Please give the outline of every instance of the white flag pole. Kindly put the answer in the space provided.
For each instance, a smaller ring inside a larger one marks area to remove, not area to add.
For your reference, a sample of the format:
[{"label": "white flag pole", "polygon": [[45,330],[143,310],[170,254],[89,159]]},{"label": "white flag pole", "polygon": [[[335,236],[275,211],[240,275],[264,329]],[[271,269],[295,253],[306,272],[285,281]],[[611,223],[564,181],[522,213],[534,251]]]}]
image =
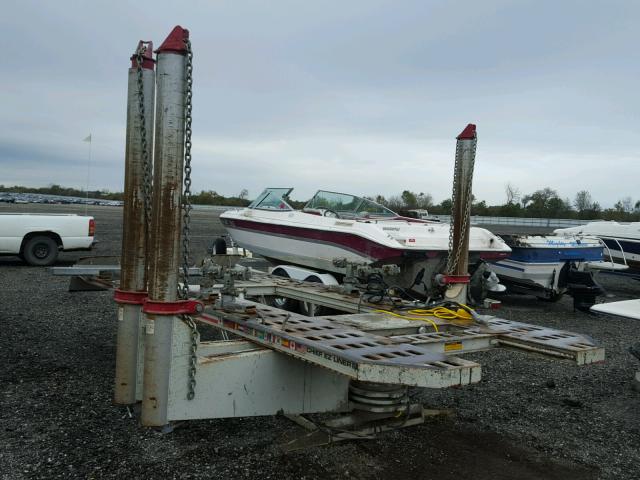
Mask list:
[{"label": "white flag pole", "polygon": [[88,158],[87,169],[87,182],[86,191],[85,212],[85,217],[88,213],[88,204],[89,194],[90,174],[91,156],[92,138],[91,134],[82,141],[89,142]]}]

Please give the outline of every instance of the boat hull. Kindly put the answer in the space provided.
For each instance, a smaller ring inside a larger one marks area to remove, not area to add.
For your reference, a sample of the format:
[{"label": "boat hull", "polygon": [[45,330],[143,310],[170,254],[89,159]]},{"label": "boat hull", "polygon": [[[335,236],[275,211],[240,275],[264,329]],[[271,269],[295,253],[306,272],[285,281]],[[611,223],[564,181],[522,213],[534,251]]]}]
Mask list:
[{"label": "boat hull", "polygon": [[235,243],[263,257],[280,262],[293,264],[330,272],[341,273],[339,269],[333,265],[333,259],[344,258],[351,262],[364,262],[368,263],[372,261],[370,256],[360,253],[356,250],[347,248],[327,241],[321,242],[299,237],[284,234],[261,232],[237,226],[232,227],[227,226],[228,231]]},{"label": "boat hull", "polygon": [[626,265],[632,269],[636,270],[640,270],[640,222],[620,223],[613,221],[595,221],[579,226],[555,230],[556,234],[588,235],[598,237],[604,242],[605,246],[604,254],[608,259],[618,263]]},{"label": "boat hull", "polygon": [[[399,265],[401,274],[384,279],[388,284],[406,289],[414,294],[427,296],[432,294],[434,275],[444,271],[449,249],[431,250],[422,250],[390,247],[350,232],[314,229],[292,225],[261,222],[247,219],[222,217],[222,222],[236,244],[277,264],[290,264],[330,273],[342,276],[346,270],[333,264],[335,259],[345,259],[350,262],[368,264],[375,266],[390,264]],[[470,252],[469,261],[472,266],[484,258],[503,258],[510,252],[506,251]],[[415,279],[424,268],[423,281],[414,286]]]},{"label": "boat hull", "polygon": [[237,244],[267,259],[274,264],[291,264],[342,276],[346,269],[338,267],[333,263],[333,259],[345,259],[350,262],[375,265],[394,264],[399,265],[401,273],[391,278],[387,278],[387,282],[403,288],[409,288],[414,294],[425,295],[429,293],[422,284],[410,288],[421,269],[425,269],[425,281],[444,268],[448,252],[407,252],[401,249],[391,249],[377,247],[361,243],[359,250],[357,245],[348,243],[349,239],[342,238],[342,244],[335,237],[331,242],[326,237],[322,240],[292,235],[290,231],[286,234],[265,233],[247,229],[227,226],[227,230]]},{"label": "boat hull", "polygon": [[[491,269],[499,276],[500,280],[518,290],[524,289],[540,293],[546,297],[560,295],[567,290],[567,281],[562,279],[571,264],[575,270],[583,271],[589,262],[601,262],[603,258],[603,245],[584,244],[569,240],[553,240],[545,239],[547,245],[538,247],[521,245],[527,241],[524,236],[520,241],[520,245],[511,244],[512,253],[509,258],[490,263]],[[557,245],[572,244],[566,247]]]}]

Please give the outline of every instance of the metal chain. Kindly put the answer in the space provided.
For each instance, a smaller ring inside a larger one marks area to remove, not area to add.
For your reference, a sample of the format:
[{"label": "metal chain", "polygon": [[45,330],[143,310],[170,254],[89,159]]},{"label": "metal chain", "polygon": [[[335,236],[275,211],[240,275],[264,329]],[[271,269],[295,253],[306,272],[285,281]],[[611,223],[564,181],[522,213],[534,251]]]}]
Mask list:
[{"label": "metal chain", "polygon": [[[183,220],[182,231],[182,243],[183,263],[181,271],[182,288],[179,289],[179,296],[184,299],[188,299],[190,243],[190,213],[192,208],[190,200],[191,190],[191,155],[192,117],[193,55],[190,40],[186,39],[185,44],[187,52],[187,59],[185,69],[186,86],[185,93],[185,139],[184,162],[184,187],[182,197]],[[187,399],[192,401],[195,396],[197,365],[197,351],[199,339],[199,334],[195,322],[191,316],[183,314],[183,320],[190,329],[190,349],[188,379],[188,388]]]},{"label": "metal chain", "polygon": [[458,179],[459,171],[458,167],[460,160],[460,148],[461,142],[457,140],[456,147],[454,169],[453,188],[451,200],[450,223],[449,231],[448,250],[448,256],[446,269],[447,273],[451,273],[451,267],[453,263],[453,242],[455,210],[456,201],[458,194],[457,188],[458,186]]},{"label": "metal chain", "polygon": [[145,220],[147,231],[147,239],[149,236],[151,221],[152,172],[152,168],[148,150],[144,98],[143,75],[143,68],[144,54],[149,45],[141,42],[136,52],[137,74],[138,98],[138,109],[140,124],[140,134],[143,165],[143,186],[144,206]]},{"label": "metal chain", "polygon": [[453,223],[455,212],[456,199],[460,194],[457,189],[458,182],[459,162],[461,161],[462,153],[461,148],[462,142],[458,141],[456,147],[456,151],[454,171],[454,186],[452,196],[452,201],[449,236],[447,273],[452,274],[456,265],[458,264],[465,239],[465,234],[470,217],[473,173],[474,169],[477,141],[477,136],[473,140],[470,165],[466,184],[462,186],[465,195],[462,197],[468,200],[465,206],[465,210],[463,213],[461,232],[457,244],[454,250],[453,239]]},{"label": "metal chain", "polygon": [[188,298],[190,242],[190,220],[191,204],[190,199],[191,189],[191,150],[192,144],[191,140],[192,132],[192,86],[193,82],[192,78],[193,68],[192,64],[193,56],[190,40],[186,39],[185,44],[187,51],[187,58],[185,70],[186,79],[185,102],[185,139],[184,162],[184,188],[182,198],[183,219],[182,232],[182,246],[183,254],[182,277],[182,288],[180,294],[183,299]]},{"label": "metal chain", "polygon": [[183,320],[190,329],[190,349],[188,375],[188,385],[187,400],[193,400],[195,396],[197,364],[197,351],[199,340],[199,333],[197,329],[196,324],[192,317],[188,315],[183,315]]}]

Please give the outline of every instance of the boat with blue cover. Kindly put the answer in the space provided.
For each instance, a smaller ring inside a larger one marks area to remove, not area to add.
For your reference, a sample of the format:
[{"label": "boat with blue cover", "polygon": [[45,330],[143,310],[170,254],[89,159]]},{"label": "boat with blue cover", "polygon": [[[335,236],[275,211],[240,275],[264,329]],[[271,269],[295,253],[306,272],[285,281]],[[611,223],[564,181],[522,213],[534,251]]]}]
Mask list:
[{"label": "boat with blue cover", "polygon": [[589,308],[595,301],[596,296],[603,292],[594,279],[589,264],[602,264],[605,245],[596,237],[568,235],[503,235],[503,240],[513,251],[508,258],[491,262],[491,268],[512,293],[530,293],[544,299],[557,300],[566,292],[573,296],[576,308],[583,309]]}]

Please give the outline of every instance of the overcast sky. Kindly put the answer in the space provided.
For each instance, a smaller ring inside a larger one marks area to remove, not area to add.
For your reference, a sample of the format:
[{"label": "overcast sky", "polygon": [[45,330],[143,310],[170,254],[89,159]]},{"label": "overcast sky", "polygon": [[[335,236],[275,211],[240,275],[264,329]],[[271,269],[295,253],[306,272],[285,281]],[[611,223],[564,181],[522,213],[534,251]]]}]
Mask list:
[{"label": "overcast sky", "polygon": [[140,39],[153,39],[157,47],[177,23],[190,30],[194,53],[194,187],[231,195],[247,188],[253,198],[266,186],[295,186],[294,198],[305,199],[318,188],[370,195],[394,195],[405,189],[432,194],[437,202],[450,195],[456,136],[467,123],[477,123],[479,137],[473,193],[491,203],[505,202],[504,186],[509,181],[525,194],[548,185],[572,200],[578,190],[587,189],[605,207],[624,196],[640,199],[639,72],[638,36],[640,9],[639,1],[317,1],[232,1],[170,2],[152,1],[4,2],[0,22],[3,37],[0,67],[0,184],[43,186],[53,183],[86,188],[88,144],[81,142],[90,132],[93,136],[90,187],[122,191],[128,59]]}]

